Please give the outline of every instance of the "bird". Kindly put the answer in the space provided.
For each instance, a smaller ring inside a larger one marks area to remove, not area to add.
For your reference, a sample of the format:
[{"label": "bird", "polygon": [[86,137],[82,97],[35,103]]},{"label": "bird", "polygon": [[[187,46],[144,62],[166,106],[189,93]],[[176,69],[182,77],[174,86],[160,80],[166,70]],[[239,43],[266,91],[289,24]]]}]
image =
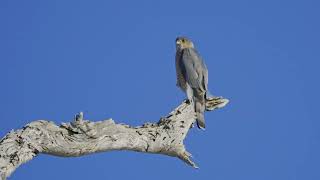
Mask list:
[{"label": "bird", "polygon": [[211,94],[208,89],[208,70],[205,63],[196,49],[192,41],[186,37],[181,36],[176,38],[176,52],[175,61],[177,81],[177,86],[187,95],[188,103],[193,104],[196,117],[197,125],[199,129],[205,129],[205,125],[204,112],[206,108],[206,101],[215,98]]}]

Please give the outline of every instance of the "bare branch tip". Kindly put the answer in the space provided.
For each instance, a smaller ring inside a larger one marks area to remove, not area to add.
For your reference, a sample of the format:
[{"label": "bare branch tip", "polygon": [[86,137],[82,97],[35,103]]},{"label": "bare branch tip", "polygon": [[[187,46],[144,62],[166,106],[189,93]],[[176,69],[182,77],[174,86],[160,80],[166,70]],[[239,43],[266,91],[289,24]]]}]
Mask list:
[{"label": "bare branch tip", "polygon": [[228,99],[221,97],[215,97],[209,100],[207,100],[206,105],[206,110],[209,111],[210,111],[221,108],[225,106],[229,103],[229,99]]},{"label": "bare branch tip", "polygon": [[184,151],[184,152],[178,155],[178,158],[185,162],[187,164],[191,166],[196,169],[200,169],[199,168],[191,159],[192,157],[191,153],[190,153],[186,151]]},{"label": "bare branch tip", "polygon": [[74,120],[77,121],[82,121],[84,116],[84,113],[83,112],[79,112],[79,113],[75,115]]}]

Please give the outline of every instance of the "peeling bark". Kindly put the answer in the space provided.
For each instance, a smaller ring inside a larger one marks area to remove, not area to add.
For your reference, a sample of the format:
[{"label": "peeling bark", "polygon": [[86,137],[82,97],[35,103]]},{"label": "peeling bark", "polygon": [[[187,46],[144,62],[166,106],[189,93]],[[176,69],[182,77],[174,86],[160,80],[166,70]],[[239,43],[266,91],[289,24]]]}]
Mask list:
[{"label": "peeling bark", "polygon": [[[193,108],[190,104],[184,102],[167,116],[162,118],[156,123],[146,123],[141,126],[133,127],[123,124],[117,124],[111,119],[95,122],[84,120],[82,112],[76,115],[73,122],[67,123],[63,123],[59,126],[50,121],[42,120],[34,121],[28,124],[21,129],[10,131],[0,142],[0,178],[4,180],[22,164],[32,159],[40,153],[64,157],[75,157],[93,153],[110,151],[115,150],[128,150],[149,153],[154,153],[177,157],[192,167],[197,168],[196,164],[191,159],[191,154],[186,151],[183,141],[192,125],[195,120],[195,114]],[[223,107],[228,103],[227,99],[217,97],[206,103],[206,110],[209,111]]]}]

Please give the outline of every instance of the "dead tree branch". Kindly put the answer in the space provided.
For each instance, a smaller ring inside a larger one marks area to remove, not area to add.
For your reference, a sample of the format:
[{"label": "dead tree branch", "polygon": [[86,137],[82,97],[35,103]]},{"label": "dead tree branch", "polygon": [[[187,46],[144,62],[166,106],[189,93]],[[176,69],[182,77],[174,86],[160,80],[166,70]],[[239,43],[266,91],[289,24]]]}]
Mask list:
[{"label": "dead tree branch", "polygon": [[[185,148],[183,141],[187,134],[195,119],[194,111],[191,105],[184,102],[167,116],[162,118],[156,123],[146,123],[141,126],[133,127],[123,124],[117,124],[111,119],[95,122],[83,119],[83,112],[76,115],[73,122],[69,123],[63,123],[59,126],[50,121],[42,120],[33,121],[25,126],[21,129],[10,131],[0,142],[0,178],[4,180],[22,164],[27,162],[41,153],[57,156],[68,157],[74,157],[99,152],[104,152],[116,150],[128,150],[140,152],[161,154],[179,158],[192,167],[197,168],[196,164],[190,159],[191,155]],[[223,107],[228,103],[227,99],[219,97],[207,102],[207,111],[211,111],[215,109]]]}]

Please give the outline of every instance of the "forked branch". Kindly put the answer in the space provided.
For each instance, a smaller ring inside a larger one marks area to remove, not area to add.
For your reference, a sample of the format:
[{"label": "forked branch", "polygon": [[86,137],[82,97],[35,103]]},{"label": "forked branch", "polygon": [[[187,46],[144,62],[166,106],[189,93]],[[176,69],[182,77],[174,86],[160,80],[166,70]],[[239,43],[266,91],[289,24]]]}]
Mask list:
[{"label": "forked branch", "polygon": [[[105,152],[115,150],[129,150],[148,153],[154,153],[177,157],[193,167],[197,168],[196,164],[191,160],[191,154],[186,151],[183,141],[185,138],[195,119],[194,110],[190,104],[184,102],[167,116],[162,118],[156,123],[146,123],[141,126],[133,127],[123,124],[117,124],[111,119],[95,122],[83,119],[83,112],[76,115],[73,122],[67,123],[63,123],[59,126],[50,121],[42,120],[34,121],[28,124],[21,129],[10,131],[0,142],[0,171],[1,179],[4,180],[22,164],[25,163],[41,153],[57,156],[68,157],[74,157],[99,152]],[[209,101],[206,105],[207,112],[215,109],[223,107],[228,103],[227,99],[219,97]]]}]

